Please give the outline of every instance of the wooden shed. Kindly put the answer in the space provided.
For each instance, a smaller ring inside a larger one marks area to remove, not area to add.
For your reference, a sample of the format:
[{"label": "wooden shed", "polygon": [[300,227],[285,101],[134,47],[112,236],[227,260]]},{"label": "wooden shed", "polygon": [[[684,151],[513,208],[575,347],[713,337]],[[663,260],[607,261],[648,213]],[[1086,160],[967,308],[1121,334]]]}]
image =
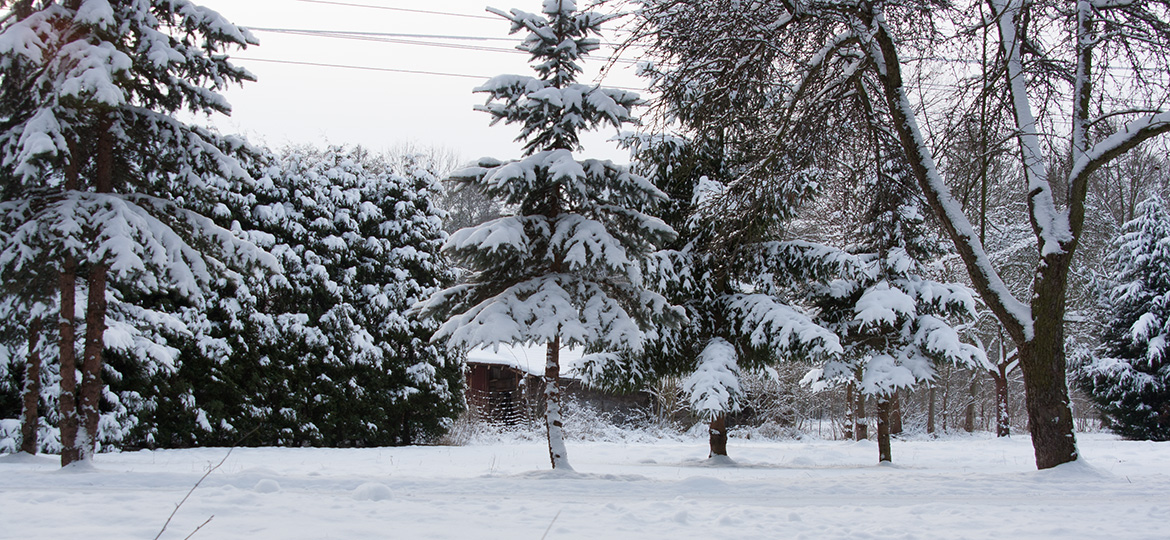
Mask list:
[{"label": "wooden shed", "polygon": [[[536,420],[543,414],[543,381],[544,353],[542,348],[502,347],[497,351],[478,350],[470,352],[465,362],[466,399],[470,412],[480,420],[497,425],[516,425]],[[644,391],[624,395],[588,388],[572,375],[571,369],[563,369],[560,384],[566,404],[575,403],[587,405],[617,421],[623,421],[638,410],[650,407],[650,395]],[[562,351],[562,365],[567,366],[572,360],[580,357],[580,352],[567,350]]]},{"label": "wooden shed", "polygon": [[529,419],[532,415],[538,399],[540,377],[516,366],[479,359],[469,359],[466,363],[466,393],[467,403],[473,414],[487,422],[506,425],[516,425]]}]

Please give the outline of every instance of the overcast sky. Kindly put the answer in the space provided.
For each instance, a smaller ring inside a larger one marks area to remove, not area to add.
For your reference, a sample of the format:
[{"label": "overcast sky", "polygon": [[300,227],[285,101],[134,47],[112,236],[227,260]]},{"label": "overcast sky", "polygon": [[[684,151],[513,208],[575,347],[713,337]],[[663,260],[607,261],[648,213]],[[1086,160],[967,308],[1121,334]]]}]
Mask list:
[{"label": "overcast sky", "polygon": [[[398,0],[338,0],[334,2],[299,0],[195,0],[225,15],[230,21],[253,29],[261,44],[233,54],[235,61],[257,75],[258,81],[225,92],[234,109],[233,116],[213,121],[224,133],[241,133],[274,147],[290,143],[315,143],[360,144],[379,151],[403,144],[447,148],[465,160],[488,156],[504,159],[519,157],[519,144],[512,142],[518,131],[514,126],[489,126],[489,115],[471,110],[485,98],[471,90],[492,75],[507,73],[531,75],[526,54],[468,49],[464,47],[513,50],[520,37],[507,35],[511,23],[484,11],[485,6],[538,12],[540,0],[524,0],[516,4],[479,0],[438,0],[417,3]],[[314,30],[492,38],[486,41],[453,40],[428,37],[364,36],[374,40],[394,39],[455,45],[461,49],[280,33],[260,29]],[[615,133],[611,130],[582,138],[586,155],[628,162],[627,154],[606,141]],[[608,86],[641,87],[629,63],[618,64],[604,81]],[[380,69],[423,71],[473,76],[459,77],[273,63],[259,60],[357,66]],[[585,64],[584,82],[593,82],[612,49],[604,48]],[[397,8],[469,15],[461,16],[407,12]]]}]

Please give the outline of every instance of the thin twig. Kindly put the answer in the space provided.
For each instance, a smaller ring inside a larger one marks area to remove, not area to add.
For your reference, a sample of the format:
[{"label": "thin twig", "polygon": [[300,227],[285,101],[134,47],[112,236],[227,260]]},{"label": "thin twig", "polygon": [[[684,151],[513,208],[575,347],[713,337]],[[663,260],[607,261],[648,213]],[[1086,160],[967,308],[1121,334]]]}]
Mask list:
[{"label": "thin twig", "polygon": [[206,525],[211,522],[215,515],[212,515],[204,522],[193,530],[188,536],[183,539],[185,540],[189,540],[202,528]]},{"label": "thin twig", "polygon": [[561,513],[561,510],[558,510],[557,514],[553,518],[548,527],[542,536],[540,540],[546,540],[547,536],[551,530],[557,519]]},{"label": "thin twig", "polygon": [[[259,425],[243,436],[235,443],[230,447],[225,455],[218,464],[208,469],[186,494],[181,501],[177,504],[156,536],[153,540],[158,540],[163,534],[178,511],[191,495],[210,474],[222,466],[230,456],[233,450],[246,439],[258,430]],[[192,535],[206,524],[211,521],[211,517],[198,527],[191,533]],[[188,540],[191,535],[188,535]]]}]

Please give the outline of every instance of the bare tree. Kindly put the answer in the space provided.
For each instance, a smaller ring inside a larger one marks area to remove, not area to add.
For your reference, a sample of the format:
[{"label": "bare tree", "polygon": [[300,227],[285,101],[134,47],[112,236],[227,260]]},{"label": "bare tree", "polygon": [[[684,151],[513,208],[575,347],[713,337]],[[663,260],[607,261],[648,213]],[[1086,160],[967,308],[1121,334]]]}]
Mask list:
[{"label": "bare tree", "polygon": [[[1066,377],[1065,321],[1070,270],[1084,231],[1087,190],[1094,172],[1170,129],[1170,85],[1166,49],[1170,44],[1170,1],[1091,0],[1074,3],[1007,0],[957,4],[931,1],[783,0],[774,3],[712,2],[706,9],[727,14],[705,25],[693,24],[687,56],[676,54],[668,58],[701,71],[709,67],[705,53],[730,44],[773,50],[777,90],[793,124],[809,120],[797,111],[822,109],[839,95],[833,92],[856,78],[873,77],[889,118],[887,128],[896,134],[924,196],[952,242],[975,287],[1016,349],[1025,382],[1028,417],[1038,468],[1047,468],[1078,459]],[[1012,125],[1025,192],[1026,208],[1019,217],[1028,222],[1037,245],[1029,260],[1030,294],[1022,297],[1009,287],[955,194],[937,158],[946,141],[924,122],[944,112],[955,115],[959,92],[933,76],[949,77],[971,63],[970,48],[953,47],[957,40],[988,27],[996,52],[992,71],[1002,83],[1002,97],[1010,105]],[[1099,139],[1092,136],[1092,127],[1108,119],[1126,123],[1114,134]],[[646,0],[660,13],[685,12],[684,2]],[[789,124],[776,127],[776,138],[781,141]],[[940,57],[943,50],[959,58]],[[833,130],[833,122],[819,126]],[[1053,166],[1067,162],[1067,170]]]}]

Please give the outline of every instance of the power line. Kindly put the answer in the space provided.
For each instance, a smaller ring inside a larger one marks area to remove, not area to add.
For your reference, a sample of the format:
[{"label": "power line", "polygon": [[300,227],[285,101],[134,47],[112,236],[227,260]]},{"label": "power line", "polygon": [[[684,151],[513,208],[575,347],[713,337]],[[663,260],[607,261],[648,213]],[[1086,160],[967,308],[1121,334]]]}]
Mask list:
[{"label": "power line", "polygon": [[515,38],[488,37],[484,36],[471,36],[424,34],[397,33],[385,32],[371,32],[336,30],[277,28],[258,27],[248,26],[247,30],[263,32],[330,36],[360,36],[406,38],[477,41],[497,41],[516,42]]},{"label": "power line", "polygon": [[[412,70],[393,68],[325,63],[285,60],[234,56],[234,60],[305,66],[334,68],[381,72],[441,76],[474,79],[483,81],[492,78],[488,76],[418,70]],[[605,88],[639,92],[646,90],[637,88],[605,85]]]},{"label": "power line", "polygon": [[[480,45],[472,45],[453,43],[444,43],[424,41],[409,39],[397,39],[398,36],[428,39],[454,39],[515,41],[507,38],[484,38],[469,36],[447,36],[414,34],[335,31],[323,30],[268,28],[248,27],[249,30],[285,34],[359,41],[421,46],[511,54],[528,55],[523,51],[512,48],[491,47]],[[605,60],[611,60],[619,63],[636,64],[636,60],[621,58],[611,58]]]},{"label": "power line", "polygon": [[492,17],[484,15],[477,15],[458,13],[415,9],[374,5],[322,0],[298,0],[302,2],[318,4],[365,8],[414,13],[449,16],[491,20],[501,20],[497,17]]},{"label": "power line", "polygon": [[238,60],[294,65],[351,69],[370,71],[399,73],[429,75],[468,78],[484,80],[491,77],[462,74],[401,69],[366,66],[345,65],[337,64],[270,59],[247,57],[232,57]]}]

